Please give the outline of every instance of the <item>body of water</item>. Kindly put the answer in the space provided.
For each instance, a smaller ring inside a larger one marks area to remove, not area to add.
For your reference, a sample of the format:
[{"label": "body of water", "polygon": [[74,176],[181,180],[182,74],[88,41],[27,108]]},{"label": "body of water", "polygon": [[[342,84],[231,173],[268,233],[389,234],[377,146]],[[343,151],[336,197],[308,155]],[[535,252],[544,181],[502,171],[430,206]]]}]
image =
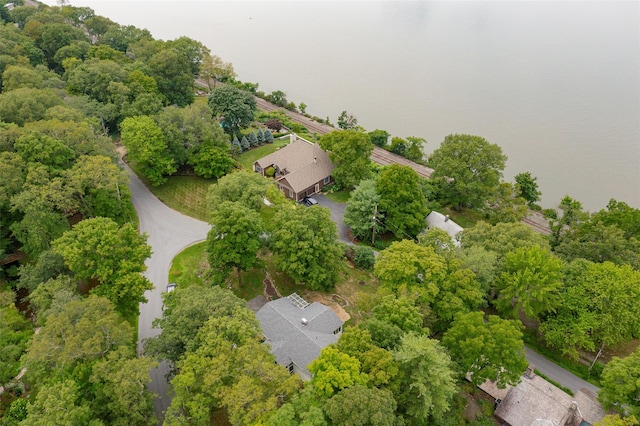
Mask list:
[{"label": "body of water", "polygon": [[476,134],[500,146],[509,157],[504,179],[511,180],[518,172],[529,171],[538,178],[545,208],[555,206],[565,193],[581,201],[587,210],[598,211],[613,197],[640,209],[640,3],[633,1],[504,2],[500,1],[380,2],[324,2],[115,1],[71,0],[74,6],[87,6],[119,23],[150,29],[154,37],[167,40],[185,35],[206,44],[213,53],[232,63],[241,80],[259,83],[262,91],[284,90],[289,101],[308,104],[307,112],[336,121],[341,110],[350,111],[367,130],[383,129],[398,137],[417,136],[427,139],[426,152],[432,152],[450,132]]}]

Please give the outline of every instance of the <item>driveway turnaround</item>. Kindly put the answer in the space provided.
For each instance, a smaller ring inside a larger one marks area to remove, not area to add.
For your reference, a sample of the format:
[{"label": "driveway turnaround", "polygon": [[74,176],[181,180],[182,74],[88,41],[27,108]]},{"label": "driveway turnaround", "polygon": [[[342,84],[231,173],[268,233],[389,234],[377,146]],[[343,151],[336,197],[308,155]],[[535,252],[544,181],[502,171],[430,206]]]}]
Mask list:
[{"label": "driveway turnaround", "polygon": [[[148,235],[148,243],[152,248],[153,254],[146,262],[147,270],[145,275],[153,284],[155,288],[144,293],[148,302],[140,304],[140,312],[138,330],[138,354],[142,353],[144,340],[160,333],[161,330],[152,327],[153,320],[162,316],[162,293],[166,291],[168,280],[168,272],[173,258],[186,247],[200,241],[205,240],[210,227],[207,223],[186,216],[166,206],[152,194],[129,167],[125,165],[125,169],[129,172],[132,201],[139,218],[139,231]],[[170,403],[170,399],[167,394],[167,384],[166,375],[168,371],[168,364],[164,360],[158,368],[153,369],[150,373],[151,379],[150,390],[160,395],[154,402],[156,413],[162,422],[163,414]]]}]

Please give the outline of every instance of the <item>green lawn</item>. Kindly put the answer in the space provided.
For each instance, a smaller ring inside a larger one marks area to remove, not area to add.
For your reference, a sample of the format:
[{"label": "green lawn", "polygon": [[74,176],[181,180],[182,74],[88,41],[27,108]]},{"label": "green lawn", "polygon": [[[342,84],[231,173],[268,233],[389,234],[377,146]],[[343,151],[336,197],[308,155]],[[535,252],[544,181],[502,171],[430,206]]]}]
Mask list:
[{"label": "green lawn", "polygon": [[206,198],[209,186],[217,181],[214,179],[206,179],[196,176],[170,176],[167,182],[159,186],[154,187],[145,182],[150,190],[164,203],[168,206],[184,214],[203,221],[208,221],[207,205]]},{"label": "green lawn", "polygon": [[238,156],[237,160],[242,166],[248,170],[252,170],[254,162],[259,159],[265,156],[274,152],[289,143],[289,138],[284,138],[282,139],[277,139],[271,144],[266,144],[259,147],[253,148],[249,150],[244,152]]},{"label": "green lawn", "polygon": [[459,212],[450,208],[444,208],[438,211],[444,214],[448,214],[454,222],[464,228],[469,228],[473,226],[478,222],[486,219],[484,215],[474,210],[469,209],[465,209],[461,212]]},{"label": "green lawn", "polygon": [[329,199],[335,202],[340,203],[346,204],[348,201],[350,197],[351,193],[351,191],[347,190],[340,190],[342,191],[328,192],[324,193],[325,196]]},{"label": "green lawn", "polygon": [[178,286],[185,287],[192,285],[202,285],[206,283],[206,278],[209,268],[205,250],[206,248],[206,242],[201,242],[186,248],[173,259],[169,273],[169,281],[178,284]]}]

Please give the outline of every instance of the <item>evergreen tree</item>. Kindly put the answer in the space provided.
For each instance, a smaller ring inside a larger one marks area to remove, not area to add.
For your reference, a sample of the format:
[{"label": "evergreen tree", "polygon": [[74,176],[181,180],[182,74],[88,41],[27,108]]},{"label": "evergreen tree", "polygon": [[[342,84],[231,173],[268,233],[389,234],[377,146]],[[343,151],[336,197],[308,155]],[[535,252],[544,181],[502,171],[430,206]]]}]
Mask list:
[{"label": "evergreen tree", "polygon": [[259,128],[257,134],[258,145],[263,145],[265,142],[265,136],[263,131],[262,128]]},{"label": "evergreen tree", "polygon": [[250,148],[250,144],[249,141],[246,136],[243,136],[240,142],[241,147],[243,151],[244,151]]},{"label": "evergreen tree", "polygon": [[259,146],[258,138],[257,137],[254,131],[248,134],[248,140],[251,147],[255,147]]},{"label": "evergreen tree", "polygon": [[240,142],[237,137],[238,136],[234,136],[234,138],[230,145],[231,145],[231,148],[230,148],[233,155],[235,155],[240,153],[244,150],[243,149]]},{"label": "evergreen tree", "polygon": [[274,142],[274,138],[272,132],[268,130],[264,132],[265,140],[266,143],[272,143]]}]

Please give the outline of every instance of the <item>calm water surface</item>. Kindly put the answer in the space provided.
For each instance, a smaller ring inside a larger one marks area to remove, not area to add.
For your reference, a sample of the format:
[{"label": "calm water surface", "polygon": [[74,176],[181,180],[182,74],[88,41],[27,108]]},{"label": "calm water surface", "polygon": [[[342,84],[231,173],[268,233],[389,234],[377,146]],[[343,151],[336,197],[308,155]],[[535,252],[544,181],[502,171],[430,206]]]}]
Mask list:
[{"label": "calm water surface", "polygon": [[171,39],[186,35],[207,45],[213,53],[232,63],[241,80],[259,83],[262,91],[283,90],[290,101],[308,104],[307,112],[336,121],[342,109],[353,113],[367,130],[384,129],[397,136],[420,136],[428,140],[426,151],[436,149],[448,133],[467,133],[479,135],[501,146],[509,158],[504,176],[508,180],[521,171],[529,171],[538,178],[545,207],[555,206],[565,193],[579,200],[592,212],[604,207],[611,197],[640,208],[640,2],[578,2],[332,2],[104,1],[72,0],[74,6],[87,6],[117,22],[149,29],[156,38]]}]

